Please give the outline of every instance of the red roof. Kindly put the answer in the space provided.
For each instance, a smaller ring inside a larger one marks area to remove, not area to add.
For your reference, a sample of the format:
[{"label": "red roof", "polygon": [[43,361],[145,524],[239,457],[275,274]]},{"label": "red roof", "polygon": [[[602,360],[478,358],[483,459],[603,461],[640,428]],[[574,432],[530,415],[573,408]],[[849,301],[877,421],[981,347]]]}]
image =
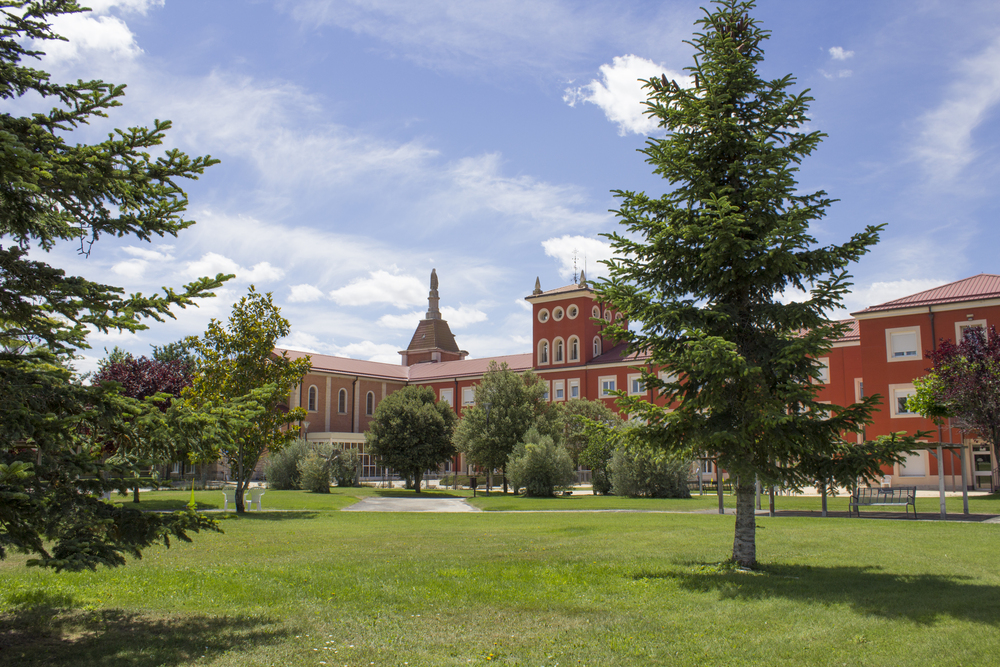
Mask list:
[{"label": "red roof", "polygon": [[848,324],[850,328],[846,331],[844,335],[833,340],[834,343],[841,342],[847,342],[860,341],[860,333],[859,324],[857,320],[853,318],[843,320],[839,320],[838,322]]},{"label": "red roof", "polygon": [[933,305],[1000,298],[1000,275],[984,273],[905,297],[867,308],[854,314],[867,313]]},{"label": "red roof", "polygon": [[409,382],[423,382],[460,377],[478,377],[486,372],[491,361],[495,361],[500,364],[505,362],[512,371],[521,372],[530,369],[532,364],[532,354],[507,355],[489,358],[459,360],[434,363],[420,363],[408,366],[296,351],[276,349],[278,353],[285,352],[289,358],[295,360],[309,355],[313,370]]}]

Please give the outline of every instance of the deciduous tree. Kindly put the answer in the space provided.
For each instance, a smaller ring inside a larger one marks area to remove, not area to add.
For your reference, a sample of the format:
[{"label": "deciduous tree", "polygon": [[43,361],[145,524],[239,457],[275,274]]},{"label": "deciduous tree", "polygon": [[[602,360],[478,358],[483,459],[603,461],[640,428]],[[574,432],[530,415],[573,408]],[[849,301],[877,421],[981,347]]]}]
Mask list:
[{"label": "deciduous tree", "polygon": [[[634,332],[615,327],[614,333],[634,351],[648,352],[653,367],[666,367],[679,374],[678,380],[645,373],[643,380],[677,409],[660,408],[635,397],[619,399],[627,412],[648,421],[648,437],[675,451],[710,451],[737,480],[737,513],[732,559],[742,567],[756,564],[754,501],[755,477],[765,483],[806,484],[821,472],[808,462],[839,457],[844,452],[843,433],[860,431],[878,402],[874,396],[852,406],[824,406],[816,402],[818,359],[842,330],[829,317],[850,285],[846,268],[877,242],[880,227],[870,226],[841,245],[820,246],[809,232],[810,223],[823,217],[832,200],[823,192],[802,192],[794,179],[799,164],[822,140],[820,131],[804,131],[809,95],[792,92],[792,76],[765,81],[758,72],[768,34],[750,15],[754,2],[721,0],[696,23],[700,30],[690,43],[695,53],[689,84],[657,76],[645,82],[647,112],[666,135],[649,139],[642,153],[671,189],[660,197],[621,189],[616,213],[625,231],[609,235],[616,257],[608,263],[610,278],[598,284],[598,294],[641,326]],[[855,472],[877,474],[879,463],[893,459],[893,444],[873,445]],[[790,302],[785,295],[800,289],[807,297]]]},{"label": "deciduous tree", "polygon": [[303,408],[288,409],[287,404],[291,390],[310,369],[309,357],[291,361],[284,352],[275,354],[275,343],[290,332],[289,323],[274,304],[270,293],[261,294],[251,285],[248,294],[235,304],[227,323],[212,319],[203,337],[190,341],[198,356],[196,370],[192,385],[185,395],[197,407],[216,416],[225,426],[219,429],[218,451],[225,457],[236,482],[236,506],[238,514],[245,511],[243,497],[257,463],[265,451],[278,451],[298,438],[298,431],[292,426],[307,415]]},{"label": "deciduous tree", "polygon": [[[491,475],[494,469],[503,469],[506,473],[506,463],[514,448],[531,426],[541,425],[540,432],[547,436],[558,430],[551,416],[550,405],[544,400],[545,386],[536,375],[528,371],[521,375],[513,371],[505,363],[499,364],[492,360],[475,392],[476,404],[465,408],[454,437],[455,446],[467,455],[470,461],[483,468]],[[506,493],[506,475],[503,488]]]},{"label": "deciduous tree", "polygon": [[436,401],[433,389],[427,387],[409,386],[394,392],[381,401],[375,412],[366,434],[366,448],[384,464],[415,483],[416,492],[420,493],[421,482],[424,471],[435,468],[453,456],[456,451],[452,439],[457,418],[449,405],[443,401]]}]

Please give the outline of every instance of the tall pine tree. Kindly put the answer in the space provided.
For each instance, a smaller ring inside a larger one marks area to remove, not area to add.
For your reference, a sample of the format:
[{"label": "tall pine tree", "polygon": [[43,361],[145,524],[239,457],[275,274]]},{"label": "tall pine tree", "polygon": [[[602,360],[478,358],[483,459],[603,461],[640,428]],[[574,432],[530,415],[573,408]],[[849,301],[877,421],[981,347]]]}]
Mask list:
[{"label": "tall pine tree", "polygon": [[[645,81],[647,113],[657,119],[666,137],[649,139],[641,152],[673,189],[658,198],[631,191],[615,191],[622,203],[616,212],[626,231],[609,235],[616,257],[608,263],[611,277],[597,286],[599,294],[641,325],[640,331],[616,330],[616,336],[650,355],[651,367],[667,367],[678,375],[663,379],[649,372],[644,380],[675,404],[673,412],[627,396],[621,400],[627,412],[646,417],[649,435],[669,448],[712,453],[737,482],[737,515],[732,560],[743,567],[756,565],[754,500],[755,480],[799,486],[819,479],[850,484],[852,475],[877,475],[879,462],[895,459],[899,444],[891,441],[852,447],[843,443],[843,433],[860,431],[877,405],[877,396],[845,408],[816,403],[817,360],[841,331],[828,317],[850,285],[846,266],[862,257],[878,239],[880,227],[870,226],[842,245],[820,247],[808,231],[832,203],[825,192],[799,193],[794,175],[802,159],[812,153],[825,135],[803,131],[810,96],[792,92],[792,76],[767,81],[757,72],[768,35],[749,14],[754,2],[720,0],[698,23],[688,88],[663,76]],[[787,303],[782,295],[795,288],[809,293],[806,301]]]}]

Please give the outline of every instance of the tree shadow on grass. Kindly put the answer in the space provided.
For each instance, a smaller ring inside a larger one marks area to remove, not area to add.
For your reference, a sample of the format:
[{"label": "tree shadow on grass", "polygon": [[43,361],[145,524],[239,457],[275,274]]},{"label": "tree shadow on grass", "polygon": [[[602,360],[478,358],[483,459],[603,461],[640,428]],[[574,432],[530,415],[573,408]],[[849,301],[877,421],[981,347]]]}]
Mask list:
[{"label": "tree shadow on grass", "polygon": [[224,527],[226,521],[241,520],[249,520],[263,522],[276,522],[294,520],[308,520],[317,518],[321,513],[317,511],[305,510],[295,510],[273,511],[264,510],[250,512],[240,515],[235,513],[217,514],[210,515],[211,518],[219,520]]},{"label": "tree shadow on grass", "polygon": [[187,665],[203,656],[210,660],[230,651],[253,652],[256,648],[284,642],[298,632],[277,619],[242,615],[210,616],[201,614],[179,615],[152,615],[118,609],[76,610],[66,608],[67,600],[42,597],[12,612],[0,614],[0,664],[49,667],[61,665],[115,667],[149,667]]},{"label": "tree shadow on grass", "polygon": [[725,564],[683,563],[683,570],[663,571],[642,571],[633,575],[634,580],[669,579],[677,582],[681,588],[692,592],[717,593],[721,599],[759,600],[781,598],[809,604],[832,605],[847,605],[858,614],[890,618],[904,618],[917,624],[932,625],[946,617],[994,626],[1000,625],[1000,586],[983,584],[973,577],[956,575],[918,574],[911,575],[886,572],[880,567],[770,565],[753,572],[742,571]]}]

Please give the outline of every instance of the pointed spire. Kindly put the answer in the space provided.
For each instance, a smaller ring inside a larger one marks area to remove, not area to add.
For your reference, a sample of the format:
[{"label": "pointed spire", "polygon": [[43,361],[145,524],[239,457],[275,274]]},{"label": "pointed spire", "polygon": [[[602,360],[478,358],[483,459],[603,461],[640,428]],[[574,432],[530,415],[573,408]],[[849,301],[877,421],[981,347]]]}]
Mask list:
[{"label": "pointed spire", "polygon": [[542,293],[542,291],[540,285],[540,280],[537,276],[536,278],[536,282],[532,294],[534,295],[538,295]]},{"label": "pointed spire", "polygon": [[580,272],[579,281],[578,285],[581,287],[586,287],[586,281],[585,270],[581,270]]},{"label": "pointed spire", "polygon": [[430,288],[428,300],[429,306],[425,319],[430,320],[432,319],[441,320],[441,314],[438,308],[439,299],[438,290],[438,278],[436,273],[436,269],[432,269],[430,280]]}]

